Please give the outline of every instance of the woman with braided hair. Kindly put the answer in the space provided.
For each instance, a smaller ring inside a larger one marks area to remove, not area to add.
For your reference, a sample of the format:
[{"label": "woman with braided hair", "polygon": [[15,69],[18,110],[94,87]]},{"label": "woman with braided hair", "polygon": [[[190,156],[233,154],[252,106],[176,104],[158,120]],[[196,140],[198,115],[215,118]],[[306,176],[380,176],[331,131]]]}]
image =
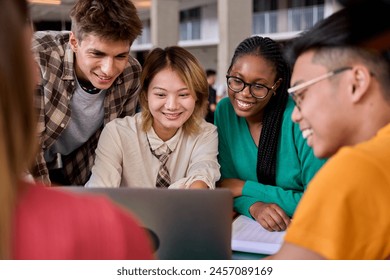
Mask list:
[{"label": "woman with braided hair", "polygon": [[221,166],[221,179],[216,186],[230,189],[234,197],[234,210],[239,213],[253,218],[269,231],[284,231],[289,224],[298,203],[308,183],[325,161],[316,158],[303,137],[298,125],[293,123],[291,119],[294,104],[286,92],[290,82],[291,72],[278,43],[269,38],[255,36],[246,39],[240,43],[236,49],[227,73],[228,97],[219,102],[215,115],[215,123],[218,128],[219,140],[219,162]]}]

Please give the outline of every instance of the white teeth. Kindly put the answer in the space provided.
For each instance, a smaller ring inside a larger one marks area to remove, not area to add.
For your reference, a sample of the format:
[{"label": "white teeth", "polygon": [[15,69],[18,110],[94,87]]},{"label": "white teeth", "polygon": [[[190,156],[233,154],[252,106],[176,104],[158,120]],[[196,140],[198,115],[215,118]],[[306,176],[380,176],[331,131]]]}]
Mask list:
[{"label": "white teeth", "polygon": [[171,119],[178,118],[180,115],[180,113],[165,113],[163,114],[167,117],[165,118]]},{"label": "white teeth", "polygon": [[237,99],[236,99],[238,106],[244,108],[248,108],[252,106],[253,104],[254,103],[249,103],[241,101]]},{"label": "white teeth", "polygon": [[313,130],[311,129],[306,129],[302,131],[302,135],[304,139],[306,139],[311,135],[313,134]]}]

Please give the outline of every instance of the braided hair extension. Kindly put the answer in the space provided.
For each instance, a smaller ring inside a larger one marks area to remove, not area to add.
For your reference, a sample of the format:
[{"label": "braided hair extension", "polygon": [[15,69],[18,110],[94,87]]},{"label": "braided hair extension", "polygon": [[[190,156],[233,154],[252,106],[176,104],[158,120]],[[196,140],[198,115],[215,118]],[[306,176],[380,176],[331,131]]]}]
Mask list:
[{"label": "braided hair extension", "polygon": [[269,38],[265,37],[254,36],[246,39],[240,43],[236,49],[228,71],[229,72],[237,59],[245,55],[253,55],[260,56],[267,60],[274,65],[276,72],[276,81],[281,77],[282,81],[275,94],[271,98],[265,109],[263,119],[263,124],[258,148],[257,167],[257,177],[259,182],[270,185],[275,185],[276,179],[276,153],[279,141],[279,137],[283,115],[288,100],[287,87],[289,86],[291,75],[291,71],[289,66],[285,60],[280,45],[276,42]]}]

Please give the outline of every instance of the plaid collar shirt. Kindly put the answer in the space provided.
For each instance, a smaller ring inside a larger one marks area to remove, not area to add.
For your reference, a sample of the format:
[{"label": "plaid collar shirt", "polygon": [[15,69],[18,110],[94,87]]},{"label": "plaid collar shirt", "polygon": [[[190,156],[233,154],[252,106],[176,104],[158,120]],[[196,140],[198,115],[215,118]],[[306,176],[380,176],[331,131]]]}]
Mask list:
[{"label": "plaid collar shirt", "polygon": [[[74,55],[69,43],[69,31],[47,31],[45,32],[35,32],[32,49],[40,70],[40,81],[37,88],[37,95],[35,101],[35,105],[38,111],[38,130],[40,142],[40,149],[31,172],[34,178],[44,182],[50,184],[47,165],[44,158],[44,152],[55,143],[68,124],[71,118],[70,102],[76,87],[74,68]],[[141,67],[137,60],[129,56],[129,62],[122,73],[107,91],[104,101],[104,123],[87,142],[67,156],[61,156],[65,175],[72,185],[84,185],[89,178],[94,161],[96,149],[99,137],[104,125],[116,118],[135,114],[137,105],[140,86],[140,79]]]}]

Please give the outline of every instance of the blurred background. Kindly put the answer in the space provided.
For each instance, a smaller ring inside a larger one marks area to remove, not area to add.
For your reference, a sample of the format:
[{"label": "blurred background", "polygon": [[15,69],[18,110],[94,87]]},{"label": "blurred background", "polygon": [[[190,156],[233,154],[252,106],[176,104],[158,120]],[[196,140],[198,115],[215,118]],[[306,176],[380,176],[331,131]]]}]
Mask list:
[{"label": "blurred background", "polygon": [[[195,55],[206,69],[216,69],[217,75],[216,87],[219,96],[224,95],[225,76],[234,50],[240,41],[252,35],[257,35],[269,37],[283,44],[301,32],[311,27],[318,21],[328,16],[341,8],[339,1],[335,0],[133,0],[144,25],[143,34],[134,43],[131,50],[133,55],[142,65],[146,53],[154,47],[163,47],[171,45],[178,45],[185,48]],[[68,13],[76,0],[29,0],[31,7],[31,14],[36,30],[70,30],[70,21]]]}]

